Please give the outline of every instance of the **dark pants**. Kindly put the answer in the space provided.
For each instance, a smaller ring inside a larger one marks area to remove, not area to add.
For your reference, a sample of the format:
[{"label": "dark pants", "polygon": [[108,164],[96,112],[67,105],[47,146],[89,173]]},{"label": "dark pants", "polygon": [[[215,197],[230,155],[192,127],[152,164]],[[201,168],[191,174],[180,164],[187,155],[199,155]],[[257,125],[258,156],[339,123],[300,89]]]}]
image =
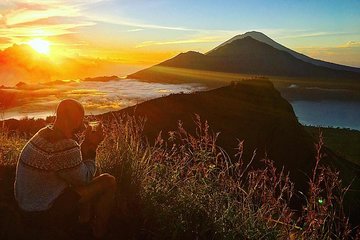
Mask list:
[{"label": "dark pants", "polygon": [[76,192],[70,188],[66,188],[58,198],[54,202],[52,206],[49,210],[44,211],[32,212],[22,211],[23,220],[25,224],[29,226],[48,227],[59,227],[63,229],[67,229],[73,225],[77,223],[78,217],[80,195]]}]

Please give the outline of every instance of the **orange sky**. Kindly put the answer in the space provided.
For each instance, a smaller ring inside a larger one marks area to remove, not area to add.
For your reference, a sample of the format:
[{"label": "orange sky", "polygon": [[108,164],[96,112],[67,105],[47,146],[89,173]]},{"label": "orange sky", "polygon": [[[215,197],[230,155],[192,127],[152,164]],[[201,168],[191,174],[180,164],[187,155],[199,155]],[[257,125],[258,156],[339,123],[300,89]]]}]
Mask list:
[{"label": "orange sky", "polygon": [[[226,1],[221,4],[217,1],[176,1],[84,0],[61,1],[57,0],[1,0],[0,5],[0,74],[0,85],[12,85],[20,81],[36,81],[80,78],[89,76],[114,75],[124,76],[137,70],[157,63],[183,52],[190,50],[206,52],[235,35],[252,30],[261,31],[285,46],[319,59],[354,66],[360,66],[360,38],[358,4],[354,2],[334,1],[330,3],[323,1],[300,3],[288,5],[283,1]],[[49,54],[42,54],[22,46],[37,38],[47,41],[50,45]]]}]

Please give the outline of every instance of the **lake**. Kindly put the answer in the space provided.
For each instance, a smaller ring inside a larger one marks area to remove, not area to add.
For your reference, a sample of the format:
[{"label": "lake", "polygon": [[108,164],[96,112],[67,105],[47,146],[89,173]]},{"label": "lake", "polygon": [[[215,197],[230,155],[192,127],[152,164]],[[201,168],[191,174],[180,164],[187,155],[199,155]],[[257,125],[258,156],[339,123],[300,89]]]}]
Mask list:
[{"label": "lake", "polygon": [[338,101],[333,100],[317,101],[304,101],[300,100],[291,102],[296,115],[300,123],[307,125],[322,126],[328,126],[345,128],[349,128],[353,129],[360,130],[360,102]]}]

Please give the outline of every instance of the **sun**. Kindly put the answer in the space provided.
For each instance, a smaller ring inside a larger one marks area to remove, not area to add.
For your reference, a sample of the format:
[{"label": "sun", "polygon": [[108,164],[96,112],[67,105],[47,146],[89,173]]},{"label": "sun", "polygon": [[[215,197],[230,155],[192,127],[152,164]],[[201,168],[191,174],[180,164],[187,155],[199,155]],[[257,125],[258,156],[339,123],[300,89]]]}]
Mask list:
[{"label": "sun", "polygon": [[44,54],[49,54],[50,50],[50,42],[39,38],[29,40],[27,44],[33,48],[33,49],[39,53]]}]

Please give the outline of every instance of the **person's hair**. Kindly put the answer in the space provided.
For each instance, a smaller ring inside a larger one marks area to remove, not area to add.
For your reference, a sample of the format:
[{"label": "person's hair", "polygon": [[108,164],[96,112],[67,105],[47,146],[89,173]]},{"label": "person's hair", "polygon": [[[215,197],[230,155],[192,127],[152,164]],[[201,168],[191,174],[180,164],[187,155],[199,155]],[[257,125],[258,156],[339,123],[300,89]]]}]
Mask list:
[{"label": "person's hair", "polygon": [[77,101],[73,99],[64,99],[66,100],[62,100],[57,107],[56,112],[56,119],[62,121],[64,121],[73,120],[75,116],[79,115],[77,114],[84,115],[84,109],[82,105]]}]

